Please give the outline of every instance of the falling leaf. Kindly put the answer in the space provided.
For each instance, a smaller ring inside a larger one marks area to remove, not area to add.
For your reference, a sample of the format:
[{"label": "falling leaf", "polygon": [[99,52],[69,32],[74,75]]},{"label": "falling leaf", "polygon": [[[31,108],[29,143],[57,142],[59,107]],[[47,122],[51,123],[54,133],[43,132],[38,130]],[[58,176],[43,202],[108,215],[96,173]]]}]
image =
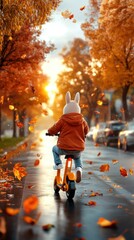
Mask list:
[{"label": "falling leaf", "polygon": [[112,161],[113,164],[117,164],[119,161],[114,159]]},{"label": "falling leaf", "polygon": [[44,231],[49,231],[50,229],[56,227],[52,224],[45,224],[47,225],[43,225],[42,228]]},{"label": "falling leaf", "polygon": [[100,152],[96,155],[99,156],[101,155],[101,152]]},{"label": "falling leaf", "polygon": [[117,225],[117,221],[114,220],[110,221],[104,218],[99,218],[97,224],[101,226],[102,227],[115,227]]},{"label": "falling leaf", "polygon": [[13,168],[13,172],[15,177],[19,180],[20,180],[27,175],[26,168],[21,166],[23,164],[19,163],[16,163]]},{"label": "falling leaf", "polygon": [[1,96],[0,99],[0,103],[3,104],[4,102],[4,96]]},{"label": "falling leaf", "polygon": [[26,213],[29,213],[34,210],[38,207],[39,201],[37,197],[33,195],[34,196],[31,196],[25,199],[23,203],[23,208]]},{"label": "falling leaf", "polygon": [[6,222],[4,217],[0,217],[0,233],[4,235],[6,232]]},{"label": "falling leaf", "polygon": [[127,170],[121,166],[120,169],[120,173],[123,177],[127,177],[128,175]]},{"label": "falling leaf", "polygon": [[61,12],[61,15],[65,18],[69,18],[71,14],[72,16],[72,13],[67,10],[63,11],[65,12]]},{"label": "falling leaf", "polygon": [[19,213],[20,209],[18,208],[14,209],[14,208],[7,207],[6,209],[6,213],[11,216],[13,216]]},{"label": "falling leaf", "polygon": [[38,166],[40,162],[40,160],[36,159],[34,163],[34,166]]},{"label": "falling leaf", "polygon": [[84,6],[79,9],[82,11],[85,9],[85,6]]},{"label": "falling leaf", "polygon": [[109,164],[105,164],[100,166],[100,171],[103,172],[109,171],[110,167]]},{"label": "falling leaf", "polygon": [[79,228],[82,227],[82,223],[78,222],[73,225],[74,226]]},{"label": "falling leaf", "polygon": [[84,205],[92,206],[96,206],[96,202],[94,201],[90,201],[86,204]]},{"label": "falling leaf", "polygon": [[35,124],[37,122],[37,118],[34,118],[29,121],[29,125]]}]

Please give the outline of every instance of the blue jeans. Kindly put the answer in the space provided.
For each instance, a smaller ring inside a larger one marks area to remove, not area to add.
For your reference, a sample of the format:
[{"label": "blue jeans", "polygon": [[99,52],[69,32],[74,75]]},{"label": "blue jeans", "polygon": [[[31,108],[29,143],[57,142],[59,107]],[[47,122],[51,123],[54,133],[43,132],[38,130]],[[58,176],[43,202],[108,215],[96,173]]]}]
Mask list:
[{"label": "blue jeans", "polygon": [[66,155],[70,154],[74,156],[74,160],[75,168],[79,168],[78,167],[82,168],[81,155],[81,151],[78,151],[64,150],[57,147],[59,146],[55,145],[52,149],[53,154],[54,158],[55,165],[62,164],[62,162],[60,158],[60,155]]}]

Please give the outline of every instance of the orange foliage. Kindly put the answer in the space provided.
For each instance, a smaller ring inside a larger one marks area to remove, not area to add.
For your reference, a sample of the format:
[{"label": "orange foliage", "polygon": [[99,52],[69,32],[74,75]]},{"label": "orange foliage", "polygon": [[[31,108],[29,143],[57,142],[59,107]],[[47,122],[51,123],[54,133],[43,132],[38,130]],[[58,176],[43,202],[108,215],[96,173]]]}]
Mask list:
[{"label": "orange foliage", "polygon": [[126,169],[121,166],[120,169],[120,173],[123,177],[127,177],[128,175],[128,173]]}]

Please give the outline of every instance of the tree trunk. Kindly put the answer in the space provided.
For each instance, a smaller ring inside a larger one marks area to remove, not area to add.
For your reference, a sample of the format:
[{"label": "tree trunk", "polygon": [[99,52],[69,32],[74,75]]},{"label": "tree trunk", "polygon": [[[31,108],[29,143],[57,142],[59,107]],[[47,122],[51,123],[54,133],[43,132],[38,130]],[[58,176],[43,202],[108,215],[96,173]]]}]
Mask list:
[{"label": "tree trunk", "polygon": [[1,141],[2,129],[2,115],[1,102],[0,104],[0,139]]},{"label": "tree trunk", "polygon": [[122,96],[122,100],[123,108],[126,122],[127,121],[131,120],[130,119],[130,115],[128,109],[127,100],[127,96],[130,85],[126,85],[123,87]]},{"label": "tree trunk", "polygon": [[17,111],[13,110],[13,137],[16,137],[16,121],[15,123],[16,117],[16,112]]}]

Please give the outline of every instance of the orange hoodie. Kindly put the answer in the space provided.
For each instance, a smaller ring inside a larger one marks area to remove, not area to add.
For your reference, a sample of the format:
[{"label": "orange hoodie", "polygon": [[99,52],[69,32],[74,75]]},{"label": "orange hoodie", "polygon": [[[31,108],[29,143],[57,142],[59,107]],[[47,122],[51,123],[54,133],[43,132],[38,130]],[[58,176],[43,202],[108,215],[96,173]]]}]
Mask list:
[{"label": "orange hoodie", "polygon": [[87,123],[84,119],[82,115],[78,113],[68,113],[70,114],[65,114],[61,116],[61,117],[52,127],[48,129],[48,132],[53,135],[59,133],[60,133],[60,136],[58,138],[57,145],[60,149],[69,150],[76,150],[80,151],[84,150],[85,146],[85,137],[89,130]]}]

